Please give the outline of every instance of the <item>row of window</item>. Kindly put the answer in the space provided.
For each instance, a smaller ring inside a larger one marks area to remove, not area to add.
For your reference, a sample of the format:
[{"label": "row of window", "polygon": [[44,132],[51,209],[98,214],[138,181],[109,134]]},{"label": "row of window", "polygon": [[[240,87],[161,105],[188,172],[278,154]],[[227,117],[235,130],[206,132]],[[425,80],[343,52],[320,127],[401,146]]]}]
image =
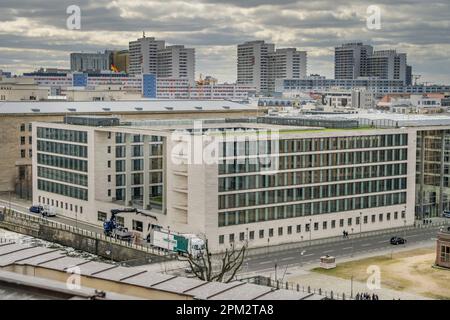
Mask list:
[{"label": "row of window", "polygon": [[[26,152],[27,150],[25,149],[21,149],[20,152],[20,157],[22,158],[26,158],[27,152]],[[32,156],[32,149],[28,149],[28,156],[30,159]]]},{"label": "row of window", "polygon": [[[163,148],[162,144],[150,144],[149,147],[149,156],[161,156],[162,154],[162,148]],[[132,146],[131,147],[131,157],[142,157],[144,154],[144,146],[142,145],[134,145]],[[127,152],[126,146],[116,146],[115,149],[116,158],[122,158],[126,157],[126,150]]]},{"label": "row of window", "polygon": [[37,140],[37,150],[40,151],[65,155],[78,157],[87,158],[88,155],[87,146],[83,146],[56,142],[41,140]]},{"label": "row of window", "polygon": [[[125,133],[116,133],[115,138],[116,145],[117,144],[126,143],[127,134]],[[132,139],[132,143],[139,143],[143,142],[143,136],[141,135],[133,135]],[[162,137],[160,136],[150,136],[150,141],[153,142],[158,142],[162,141]]]},{"label": "row of window", "polygon": [[267,141],[262,140],[258,141],[239,141],[223,142],[220,147],[218,156],[223,157],[262,154],[269,152],[275,152],[275,149],[281,153],[291,153],[335,150],[373,148],[380,148],[398,146],[405,146],[409,143],[407,134],[390,134],[388,135],[365,136],[343,137],[309,138],[305,139],[287,139]]},{"label": "row of window", "polygon": [[[163,167],[163,159],[161,158],[151,158],[149,162],[149,170],[161,170]],[[132,159],[131,166],[131,170],[134,171],[142,171],[144,167],[144,160],[142,159]],[[116,163],[116,172],[125,172],[126,170],[126,160],[116,160],[115,165]]]},{"label": "row of window", "polygon": [[219,209],[226,209],[240,207],[279,203],[310,200],[328,198],[365,194],[369,193],[382,192],[407,189],[407,178],[395,178],[393,179],[386,179],[347,183],[326,185],[307,187],[271,190],[219,195]]},{"label": "row of window", "polygon": [[318,201],[292,205],[283,205],[268,207],[243,210],[224,212],[219,213],[218,221],[219,227],[233,225],[275,220],[314,215],[357,210],[380,207],[402,204],[406,204],[406,191],[399,193],[394,193],[360,197],[323,201]]},{"label": "row of window", "polygon": [[83,214],[83,206],[74,205],[66,202],[60,201],[39,196],[38,198],[39,204],[55,206],[58,208],[65,209],[65,210],[77,213],[79,208],[79,213]]},{"label": "row of window", "polygon": [[[26,130],[27,125],[24,123],[23,122],[20,126],[20,130],[21,132],[25,132]],[[32,124],[30,123],[28,123],[28,131],[31,132],[32,130]]]},{"label": "row of window", "polygon": [[54,193],[61,195],[78,199],[88,201],[88,190],[76,187],[58,183],[45,180],[38,179],[38,189],[44,191]]},{"label": "row of window", "polygon": [[[163,186],[161,185],[157,185],[155,186],[150,186],[149,189],[149,201],[161,202],[162,200],[163,190]],[[132,199],[144,200],[143,199],[143,187],[132,187],[131,190],[131,195]],[[117,188],[115,191],[115,197],[117,201],[125,201],[126,195],[126,189],[124,188]],[[108,196],[111,196],[111,190],[108,190]]]},{"label": "row of window", "polygon": [[[25,145],[26,143],[26,138],[25,136],[21,136],[20,139],[20,145]],[[28,144],[31,145],[32,143],[32,136],[28,136]]]},{"label": "row of window", "polygon": [[284,156],[271,155],[254,158],[226,159],[219,160],[219,174],[242,173],[264,171],[269,167],[273,170],[283,170],[307,168],[315,168],[333,166],[356,165],[382,162],[403,161],[407,161],[407,149],[390,149],[386,150],[380,150],[352,152],[328,153],[304,155]]},{"label": "row of window", "polygon": [[[134,220],[133,218],[132,223],[132,230],[140,232],[143,232],[143,222],[138,220]],[[99,211],[98,212],[98,221],[104,222],[105,221],[109,218],[108,217],[107,213]],[[119,225],[124,226],[124,217],[117,216],[116,219],[116,223]]]},{"label": "row of window", "polygon": [[67,141],[81,143],[87,143],[87,132],[83,131],[69,130],[63,129],[49,128],[37,127],[37,137],[43,139],[54,140]]},{"label": "row of window", "polygon": [[77,171],[88,172],[88,164],[86,160],[82,160],[76,159],[57,156],[38,153],[38,161],[37,159],[38,164],[68,169]]},{"label": "row of window", "polygon": [[316,183],[320,183],[359,179],[365,179],[390,176],[407,175],[407,163],[398,163],[394,164],[369,166],[351,167],[335,169],[328,169],[290,172],[267,175],[256,175],[228,177],[219,177],[219,192],[254,189],[295,185],[302,185]]},{"label": "row of window", "polygon": [[[152,184],[158,184],[163,182],[163,176],[162,172],[150,172],[149,175],[149,183]],[[140,185],[144,184],[144,174],[142,173],[135,173],[131,174],[131,184],[134,185]],[[116,176],[116,186],[125,186],[126,184],[126,175],[124,174],[119,174],[117,175]],[[111,182],[110,177],[109,175],[108,178],[108,182]]]},{"label": "row of window", "polygon": [[[322,230],[333,229],[337,228],[337,220],[330,220],[332,221],[314,222],[313,225],[306,223],[303,228],[302,224],[298,224],[294,226],[281,227],[268,229],[266,235],[266,230],[262,229],[258,230],[258,238],[261,239],[274,237],[275,233],[274,231],[277,230],[277,235],[282,237],[286,231],[286,235],[293,235],[295,226],[295,234],[301,234],[304,232],[309,233],[313,231],[319,231],[321,226]],[[251,240],[255,240],[255,230],[251,230],[246,233],[242,232],[238,233],[239,241]],[[387,222],[391,220],[391,219],[398,220],[400,215],[395,211],[392,218],[390,211],[385,215],[382,213],[378,214],[378,222],[383,222],[385,217]],[[235,242],[235,234],[233,233],[227,235],[229,243]],[[377,215],[373,214],[370,217],[370,223],[377,223]],[[369,224],[369,215],[363,215],[363,224]],[[345,219],[339,219],[339,228],[345,228]],[[348,218],[346,226],[351,228],[353,224],[353,218]],[[219,244],[224,244],[225,240],[225,235],[219,235]],[[355,225],[361,225],[360,217],[355,217]],[[401,211],[401,219],[405,219],[406,215],[405,211]],[[449,257],[449,253],[447,249],[446,254],[447,260]],[[309,238],[306,236],[305,240]]]},{"label": "row of window", "polygon": [[54,169],[38,166],[38,177],[47,178],[45,179],[55,180],[68,183],[75,184],[86,187],[88,186],[88,176],[86,175],[70,172]]}]

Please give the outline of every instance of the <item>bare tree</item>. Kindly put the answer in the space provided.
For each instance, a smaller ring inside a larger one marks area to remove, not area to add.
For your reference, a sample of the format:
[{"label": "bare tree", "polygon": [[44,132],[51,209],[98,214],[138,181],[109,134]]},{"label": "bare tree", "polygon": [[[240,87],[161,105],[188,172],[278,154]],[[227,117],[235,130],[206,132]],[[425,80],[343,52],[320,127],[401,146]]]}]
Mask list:
[{"label": "bare tree", "polygon": [[208,242],[206,239],[205,244],[205,248],[202,254],[198,258],[190,254],[186,257],[180,257],[180,261],[187,261],[191,271],[198,279],[208,281],[224,282],[227,283],[233,280],[237,273],[240,269],[244,261],[248,244],[244,243],[241,248],[237,249],[233,242],[224,252],[217,254],[212,254],[209,249]]}]

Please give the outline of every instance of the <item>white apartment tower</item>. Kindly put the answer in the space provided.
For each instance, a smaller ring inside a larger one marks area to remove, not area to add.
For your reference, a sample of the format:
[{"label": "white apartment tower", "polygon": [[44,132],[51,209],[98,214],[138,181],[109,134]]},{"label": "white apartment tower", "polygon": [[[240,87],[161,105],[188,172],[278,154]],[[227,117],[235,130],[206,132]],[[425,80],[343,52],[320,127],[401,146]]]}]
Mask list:
[{"label": "white apartment tower", "polygon": [[136,75],[140,74],[145,73],[157,74],[157,56],[158,50],[161,50],[165,48],[165,40],[157,40],[153,37],[145,37],[138,39],[134,41],[129,42],[129,73],[132,75]]},{"label": "white apartment tower", "polygon": [[299,51],[295,48],[285,48],[281,49],[277,49],[274,53],[269,54],[269,91],[275,91],[275,81],[278,79],[302,79],[306,78],[307,74],[307,51]]},{"label": "white apartment tower", "polygon": [[274,44],[265,43],[265,41],[251,41],[238,45],[237,52],[237,84],[242,85],[249,85],[255,87],[258,92],[268,90],[269,76],[269,54],[274,52],[275,48]]},{"label": "white apartment tower", "polygon": [[252,41],[238,45],[237,53],[238,55],[237,64],[237,83],[243,85],[250,85],[256,87],[257,92],[270,91],[275,91],[275,79],[296,79],[305,78],[307,73],[307,53],[304,51],[298,51],[294,48],[279,49],[275,50],[275,45],[267,43],[263,41]]},{"label": "white apartment tower", "polygon": [[144,37],[129,43],[129,73],[132,75],[147,73],[153,74],[160,78],[188,79],[191,84],[195,84],[195,49],[191,48],[186,48],[182,45],[166,46],[164,40],[157,40],[153,37]]},{"label": "white apartment tower", "polygon": [[368,56],[372,55],[373,51],[373,47],[369,45],[364,45],[360,42],[355,42],[353,43],[347,43],[343,44],[339,47],[335,47],[335,79],[355,79],[366,76],[367,71],[366,69]]},{"label": "white apartment tower", "polygon": [[173,46],[168,46],[165,48],[158,51],[157,56],[157,74],[158,78],[169,78],[188,79],[191,85],[195,85],[195,48],[186,48],[181,45],[175,45]]}]

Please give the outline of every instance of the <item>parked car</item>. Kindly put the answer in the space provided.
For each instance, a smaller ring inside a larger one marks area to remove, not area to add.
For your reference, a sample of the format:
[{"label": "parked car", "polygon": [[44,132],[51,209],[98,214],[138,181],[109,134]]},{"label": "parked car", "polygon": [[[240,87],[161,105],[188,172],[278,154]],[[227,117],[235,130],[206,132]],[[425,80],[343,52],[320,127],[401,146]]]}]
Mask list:
[{"label": "parked car", "polygon": [[41,214],[44,209],[43,206],[39,205],[34,205],[30,207],[29,210],[32,213],[36,213]]},{"label": "parked car", "polygon": [[442,216],[445,218],[450,218],[450,210],[444,210]]},{"label": "parked car", "polygon": [[391,238],[390,243],[393,245],[406,244],[407,240],[403,238],[395,236]]}]

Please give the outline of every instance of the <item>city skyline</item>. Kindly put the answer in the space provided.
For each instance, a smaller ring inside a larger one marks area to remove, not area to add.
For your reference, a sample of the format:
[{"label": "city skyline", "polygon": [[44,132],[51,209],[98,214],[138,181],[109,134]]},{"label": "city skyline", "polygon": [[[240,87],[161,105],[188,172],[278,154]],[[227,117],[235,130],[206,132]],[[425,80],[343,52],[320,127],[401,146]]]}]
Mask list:
[{"label": "city skyline", "polygon": [[[422,74],[421,81],[435,83],[450,83],[450,29],[448,4],[443,0],[430,2],[426,7],[415,5],[416,0],[398,1],[392,5],[384,0],[375,3],[350,1],[342,1],[338,4],[327,1],[316,1],[312,3],[299,3],[295,1],[279,1],[274,5],[267,1],[218,1],[214,0],[190,1],[116,1],[112,2],[83,0],[77,3],[81,10],[81,30],[68,30],[66,26],[66,8],[73,3],[66,1],[48,2],[38,5],[25,0],[21,1],[3,1],[0,16],[0,69],[21,73],[43,67],[55,67],[68,68],[70,63],[69,52],[95,52],[107,49],[127,49],[128,42],[142,36],[142,30],[146,35],[167,40],[167,44],[179,44],[195,48],[197,57],[196,76],[208,74],[216,77],[222,82],[236,82],[237,45],[246,41],[261,40],[276,44],[278,48],[294,47],[308,52],[308,74],[317,73],[329,78],[333,77],[334,47],[346,42],[357,40],[375,46],[380,50],[392,48],[408,54],[408,64],[413,65],[413,74]],[[381,30],[370,30],[366,28],[367,8],[371,4],[381,8]]]}]

